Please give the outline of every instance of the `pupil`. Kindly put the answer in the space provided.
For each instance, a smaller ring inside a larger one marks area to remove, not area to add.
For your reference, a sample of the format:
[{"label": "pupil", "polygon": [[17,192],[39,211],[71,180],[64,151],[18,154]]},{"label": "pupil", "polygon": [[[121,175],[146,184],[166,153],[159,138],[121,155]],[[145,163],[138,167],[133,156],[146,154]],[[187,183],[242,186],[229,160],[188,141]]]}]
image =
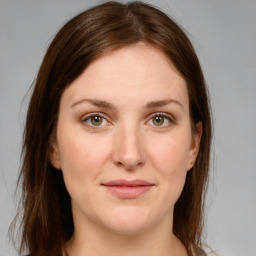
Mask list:
[{"label": "pupil", "polygon": [[100,125],[102,122],[102,117],[96,116],[92,118],[92,121],[93,125]]},{"label": "pupil", "polygon": [[156,122],[153,122],[157,125],[162,125],[164,120],[164,118],[160,116],[156,117],[155,117],[154,121]]}]

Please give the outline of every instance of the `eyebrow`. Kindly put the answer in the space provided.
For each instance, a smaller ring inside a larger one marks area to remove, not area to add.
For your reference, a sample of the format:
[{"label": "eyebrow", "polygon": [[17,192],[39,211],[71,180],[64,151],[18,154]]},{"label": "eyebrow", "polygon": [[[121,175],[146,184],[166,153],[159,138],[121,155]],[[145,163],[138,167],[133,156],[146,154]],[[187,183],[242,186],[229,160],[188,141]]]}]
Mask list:
[{"label": "eyebrow", "polygon": [[[116,108],[113,104],[103,100],[93,99],[82,99],[75,102],[71,105],[72,108],[82,103],[87,102],[88,102],[97,107],[105,108],[115,110]],[[178,101],[173,99],[167,99],[165,100],[161,100],[148,102],[145,107],[147,109],[149,109],[157,107],[165,106],[171,103],[175,103],[176,104],[182,108],[183,111],[184,109],[184,108],[182,104]]]},{"label": "eyebrow", "polygon": [[116,109],[114,105],[108,102],[102,100],[92,99],[82,99],[77,101],[71,105],[72,108],[79,104],[86,102],[88,102],[95,106],[105,108],[112,109]]},{"label": "eyebrow", "polygon": [[183,111],[184,109],[184,108],[182,104],[180,104],[182,103],[178,101],[173,99],[165,99],[167,100],[163,100],[148,102],[146,105],[146,107],[147,109],[151,108],[160,107],[158,106],[163,106],[167,105],[171,103],[174,103],[178,105],[182,108]]}]

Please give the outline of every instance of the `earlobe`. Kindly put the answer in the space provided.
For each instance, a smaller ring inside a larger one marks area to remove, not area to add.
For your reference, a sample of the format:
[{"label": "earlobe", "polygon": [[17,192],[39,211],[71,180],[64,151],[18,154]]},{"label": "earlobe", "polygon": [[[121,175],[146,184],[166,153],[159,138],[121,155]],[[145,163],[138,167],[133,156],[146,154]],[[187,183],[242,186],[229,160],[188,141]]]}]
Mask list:
[{"label": "earlobe", "polygon": [[50,151],[49,158],[50,162],[54,168],[55,167],[57,169],[61,169],[60,159],[58,146],[56,140],[53,142],[51,142]]},{"label": "earlobe", "polygon": [[191,170],[193,167],[196,161],[197,156],[199,151],[201,138],[203,129],[202,122],[197,122],[199,123],[196,123],[195,131],[193,132],[192,137],[190,151],[188,166],[188,170]]}]

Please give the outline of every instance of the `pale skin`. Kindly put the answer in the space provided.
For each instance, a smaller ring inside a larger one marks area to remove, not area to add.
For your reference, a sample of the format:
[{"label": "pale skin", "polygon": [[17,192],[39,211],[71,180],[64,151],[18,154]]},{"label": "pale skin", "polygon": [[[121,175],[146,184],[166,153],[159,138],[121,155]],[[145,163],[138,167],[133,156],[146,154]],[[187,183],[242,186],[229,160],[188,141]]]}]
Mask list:
[{"label": "pale skin", "polygon": [[[196,129],[192,132],[189,114],[189,101],[186,83],[163,53],[154,47],[141,43],[116,50],[98,58],[65,90],[61,98],[59,116],[55,137],[52,142],[50,160],[53,166],[63,172],[64,180],[71,199],[74,222],[74,234],[71,240],[67,243],[66,248],[69,256],[84,256],[89,255],[100,256],[139,256],[143,255],[152,256],[186,256],[187,252],[184,246],[172,233],[174,206],[182,191],[187,173],[191,168],[196,159],[198,153],[202,131],[201,123],[196,124]],[[133,180],[138,179],[147,181],[154,185],[149,191],[135,198],[121,198],[109,192],[103,185],[107,182],[118,179]]]}]

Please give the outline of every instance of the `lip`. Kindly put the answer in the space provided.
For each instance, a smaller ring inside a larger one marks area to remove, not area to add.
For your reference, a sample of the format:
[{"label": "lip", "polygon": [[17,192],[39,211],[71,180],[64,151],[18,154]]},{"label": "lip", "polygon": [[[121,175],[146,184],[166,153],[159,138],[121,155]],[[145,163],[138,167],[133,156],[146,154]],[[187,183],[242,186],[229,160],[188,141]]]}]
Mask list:
[{"label": "lip", "polygon": [[151,190],[154,185],[154,184],[151,183],[144,180],[138,180],[140,179],[132,180],[118,179],[120,180],[115,180],[102,184],[108,191],[119,198],[124,199],[135,199]]}]

